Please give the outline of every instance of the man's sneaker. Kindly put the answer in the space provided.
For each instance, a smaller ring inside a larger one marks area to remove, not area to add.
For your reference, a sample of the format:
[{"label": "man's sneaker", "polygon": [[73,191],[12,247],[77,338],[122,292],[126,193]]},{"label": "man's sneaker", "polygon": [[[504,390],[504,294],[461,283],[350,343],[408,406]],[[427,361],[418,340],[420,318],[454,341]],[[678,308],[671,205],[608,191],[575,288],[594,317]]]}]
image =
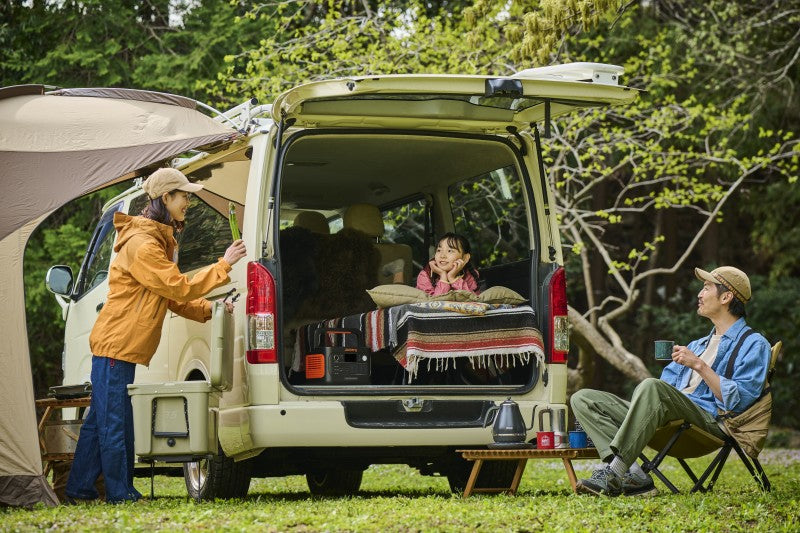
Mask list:
[{"label": "man's sneaker", "polygon": [[583,479],[578,481],[576,487],[576,491],[579,492],[598,495],[617,496],[622,493],[622,480],[617,474],[613,472],[609,466],[605,466],[594,471],[589,479]]},{"label": "man's sneaker", "polygon": [[630,472],[626,472],[622,479],[622,493],[627,496],[640,496],[644,497],[657,495],[658,491],[650,475],[649,474],[637,475]]}]

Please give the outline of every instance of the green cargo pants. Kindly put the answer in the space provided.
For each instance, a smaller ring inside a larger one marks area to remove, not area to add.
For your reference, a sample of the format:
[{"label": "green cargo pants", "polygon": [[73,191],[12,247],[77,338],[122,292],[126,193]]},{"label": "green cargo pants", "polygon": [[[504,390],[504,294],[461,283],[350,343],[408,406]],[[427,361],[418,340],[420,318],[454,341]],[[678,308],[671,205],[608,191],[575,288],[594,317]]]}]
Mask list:
[{"label": "green cargo pants", "polygon": [[588,389],[582,389],[572,396],[570,402],[575,416],[594,443],[601,458],[608,461],[615,455],[619,455],[627,465],[632,464],[646,446],[658,428],[671,421],[682,419],[720,438],[725,437],[713,416],[698,406],[676,388],[657,378],[648,378],[640,383],[634,391],[630,402],[606,392]]}]

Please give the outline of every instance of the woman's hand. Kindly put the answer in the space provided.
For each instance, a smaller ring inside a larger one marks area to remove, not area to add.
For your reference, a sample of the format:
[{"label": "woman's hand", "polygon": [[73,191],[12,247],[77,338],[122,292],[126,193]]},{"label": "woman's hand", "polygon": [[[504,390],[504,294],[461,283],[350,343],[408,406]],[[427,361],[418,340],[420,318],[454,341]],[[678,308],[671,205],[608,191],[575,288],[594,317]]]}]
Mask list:
[{"label": "woman's hand", "polygon": [[232,266],[246,255],[246,248],[244,244],[243,240],[240,239],[235,241],[229,246],[224,255],[223,258],[228,264]]},{"label": "woman's hand", "polygon": [[226,308],[226,311],[229,313],[233,313],[234,307],[234,303],[229,301],[225,301],[224,303]]}]

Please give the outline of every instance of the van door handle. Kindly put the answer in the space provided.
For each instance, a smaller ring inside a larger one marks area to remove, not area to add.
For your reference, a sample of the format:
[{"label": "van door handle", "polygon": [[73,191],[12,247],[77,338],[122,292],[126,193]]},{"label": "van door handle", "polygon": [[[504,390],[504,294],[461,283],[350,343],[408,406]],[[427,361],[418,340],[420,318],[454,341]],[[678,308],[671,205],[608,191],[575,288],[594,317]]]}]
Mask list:
[{"label": "van door handle", "polygon": [[99,313],[103,307],[105,303],[104,301],[102,302],[100,302],[96,307],[96,311]]}]

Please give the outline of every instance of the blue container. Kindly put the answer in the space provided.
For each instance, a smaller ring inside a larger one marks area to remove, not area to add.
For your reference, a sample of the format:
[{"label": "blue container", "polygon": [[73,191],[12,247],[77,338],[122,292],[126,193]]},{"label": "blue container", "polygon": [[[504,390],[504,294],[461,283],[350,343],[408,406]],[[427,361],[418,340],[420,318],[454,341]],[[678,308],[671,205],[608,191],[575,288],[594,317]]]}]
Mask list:
[{"label": "blue container", "polygon": [[587,435],[585,431],[569,431],[569,444],[571,448],[587,448]]}]

